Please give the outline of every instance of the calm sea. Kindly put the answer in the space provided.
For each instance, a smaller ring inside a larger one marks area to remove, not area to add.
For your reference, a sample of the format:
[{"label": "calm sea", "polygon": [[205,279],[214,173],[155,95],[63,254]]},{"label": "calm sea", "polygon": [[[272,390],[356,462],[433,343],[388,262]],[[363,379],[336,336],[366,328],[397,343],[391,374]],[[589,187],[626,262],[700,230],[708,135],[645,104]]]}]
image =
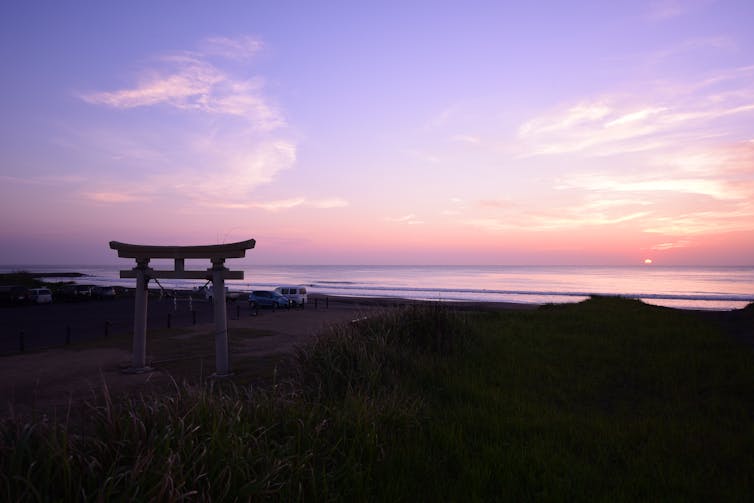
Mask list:
[{"label": "calm sea", "polygon": [[[280,285],[306,285],[310,292],[334,296],[392,297],[449,301],[515,302],[532,304],[578,302],[593,294],[618,295],[640,299],[648,303],[672,307],[692,309],[735,309],[743,307],[754,300],[754,267],[664,267],[655,265],[634,267],[563,266],[278,266],[245,264],[240,261],[229,260],[226,265],[232,270],[245,270],[245,280],[229,282],[229,288],[239,290],[270,289]],[[91,284],[133,286],[134,280],[120,279],[118,270],[133,267],[125,259],[122,265],[101,266],[83,265],[54,266],[36,265],[20,265],[0,266],[0,271],[7,272],[21,270],[36,272],[80,272],[87,275],[76,282]],[[161,280],[165,288],[192,288],[205,282],[182,280]],[[173,264],[168,261],[152,261],[154,269],[171,269]],[[189,261],[185,268],[203,270],[210,265],[200,261],[194,264]]]}]

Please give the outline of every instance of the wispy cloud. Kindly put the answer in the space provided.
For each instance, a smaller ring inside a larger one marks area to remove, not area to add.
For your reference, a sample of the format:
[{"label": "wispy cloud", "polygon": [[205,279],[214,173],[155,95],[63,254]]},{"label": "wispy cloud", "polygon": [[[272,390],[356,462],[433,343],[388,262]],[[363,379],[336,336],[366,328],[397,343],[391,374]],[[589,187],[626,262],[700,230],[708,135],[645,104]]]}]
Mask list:
[{"label": "wispy cloud", "polygon": [[659,243],[651,246],[650,249],[658,251],[664,251],[672,249],[681,248],[686,248],[693,245],[693,241],[685,239],[679,241]]},{"label": "wispy cloud", "polygon": [[226,37],[220,36],[210,37],[202,41],[200,45],[203,54],[219,56],[234,60],[246,60],[255,56],[263,49],[264,45],[260,39],[252,36],[245,35],[236,37]]},{"label": "wispy cloud", "polygon": [[144,71],[137,84],[133,87],[112,91],[95,92],[82,94],[81,98],[86,102],[118,108],[131,108],[165,103],[178,108],[202,108],[214,85],[226,80],[221,72],[211,64],[199,58],[184,54],[182,55],[174,54],[160,59],[161,70],[152,68]]},{"label": "wispy cloud", "polygon": [[[184,196],[191,205],[246,205],[252,191],[260,185],[271,183],[278,173],[295,165],[297,146],[285,133],[286,123],[282,113],[265,95],[263,77],[249,74],[249,64],[224,66],[223,61],[236,62],[254,57],[264,46],[254,37],[243,36],[234,38],[214,37],[200,41],[198,50],[169,53],[152,59],[136,78],[136,84],[120,89],[85,93],[79,96],[86,102],[120,111],[137,108],[148,109],[149,136],[130,125],[128,130],[119,127],[117,122],[99,129],[89,143],[94,152],[102,151],[108,162],[125,162],[128,166],[148,162],[153,168],[135,170],[128,174],[143,177],[133,186],[129,197],[147,196],[154,191]],[[91,182],[99,187],[84,197],[102,202],[125,202],[129,199],[115,197],[121,190],[111,190],[110,186],[123,186],[115,172]],[[266,209],[282,209],[272,205]],[[173,173],[180,169],[180,177]]]},{"label": "wispy cloud", "polygon": [[651,64],[656,65],[665,63],[673,58],[689,55],[698,55],[703,51],[708,51],[717,53],[721,51],[725,51],[729,52],[737,49],[737,45],[733,39],[727,36],[708,36],[706,37],[698,37],[686,39],[671,46],[657,50],[646,56],[646,61]]},{"label": "wispy cloud", "polygon": [[560,231],[603,226],[612,226],[643,219],[650,215],[650,211],[643,211],[627,212],[623,211],[605,212],[586,212],[577,207],[562,207],[560,211],[542,212],[526,207],[522,207],[503,217],[474,218],[462,220],[461,223],[491,232],[522,231],[527,232]]},{"label": "wispy cloud", "polygon": [[679,0],[659,0],[650,4],[647,16],[651,21],[658,21],[665,20],[681,16],[685,11],[683,7],[683,3]]},{"label": "wispy cloud", "polygon": [[436,155],[421,150],[415,149],[409,149],[405,152],[413,158],[422,162],[432,164],[436,164],[442,162],[442,158]]},{"label": "wispy cloud", "polygon": [[737,199],[741,197],[740,192],[723,180],[696,178],[673,178],[672,174],[635,176],[605,175],[593,173],[589,174],[572,176],[558,188],[577,188],[589,191],[618,192],[644,193],[651,192],[665,192],[679,194],[703,195],[718,199]]},{"label": "wispy cloud", "polygon": [[312,207],[324,209],[335,208],[339,208],[349,206],[349,202],[343,198],[333,197],[334,198],[319,199],[308,202]]},{"label": "wispy cloud", "polygon": [[418,217],[414,214],[408,214],[403,216],[395,217],[386,217],[385,220],[389,222],[404,223],[410,225],[415,225],[422,224],[425,222],[416,218]]},{"label": "wispy cloud", "polygon": [[[720,78],[726,79],[728,88],[722,93],[714,85],[714,76],[704,79],[711,83],[707,88],[685,88],[666,83],[645,90],[639,99],[628,93],[607,95],[564,106],[528,120],[519,127],[517,139],[520,157],[579,153],[583,155],[602,156],[656,150],[678,143],[682,139],[692,142],[701,138],[720,137],[728,132],[725,121],[754,117],[754,87],[751,83],[754,72],[750,67],[729,71],[721,72]],[[669,92],[668,88],[679,92]]]},{"label": "wispy cloud", "polygon": [[[231,203],[217,202],[214,206],[233,209],[261,209],[272,212],[276,212],[301,207],[306,207],[318,209],[323,209],[340,208],[348,206],[349,202],[342,198],[311,199],[306,197],[296,197],[293,198],[265,201],[259,201],[243,203]],[[208,202],[207,205],[214,205]]]},{"label": "wispy cloud", "polygon": [[269,131],[285,125],[282,115],[277,109],[269,104],[262,94],[264,83],[260,77],[239,79],[221,70],[211,62],[208,55],[197,53],[177,53],[158,58],[156,67],[152,67],[143,71],[135,86],[117,90],[85,93],[79,96],[88,103],[123,109],[161,105],[182,109],[222,115],[233,115],[242,117],[260,130]]},{"label": "wispy cloud", "polygon": [[466,134],[458,134],[453,136],[452,136],[451,140],[455,142],[477,145],[481,143],[481,139],[477,136]]},{"label": "wispy cloud", "polygon": [[670,20],[683,16],[690,12],[698,9],[706,5],[714,2],[714,0],[656,0],[650,3],[645,17],[650,21],[659,22]]},{"label": "wispy cloud", "polygon": [[517,203],[509,199],[487,199],[478,201],[478,205],[483,208],[504,209],[508,209],[517,206]]},{"label": "wispy cloud", "polygon": [[4,183],[13,184],[36,185],[48,185],[52,186],[62,184],[73,184],[86,181],[86,178],[78,175],[72,175],[52,176],[48,175],[29,177],[20,177],[0,175],[0,180]]},{"label": "wispy cloud", "polygon": [[126,203],[144,200],[146,198],[142,195],[136,195],[124,192],[84,192],[82,195],[89,200],[100,203]]}]

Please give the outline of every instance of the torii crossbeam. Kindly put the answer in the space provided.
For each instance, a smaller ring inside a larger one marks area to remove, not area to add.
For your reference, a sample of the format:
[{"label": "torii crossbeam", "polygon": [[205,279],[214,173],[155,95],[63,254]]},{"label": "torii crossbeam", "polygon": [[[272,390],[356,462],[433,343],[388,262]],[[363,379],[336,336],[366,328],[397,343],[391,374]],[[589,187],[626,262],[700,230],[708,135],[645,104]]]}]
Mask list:
[{"label": "torii crossbeam", "polygon": [[[137,245],[111,241],[109,245],[111,249],[117,250],[119,257],[136,259],[136,268],[120,271],[120,278],[136,278],[134,327],[133,342],[133,357],[130,372],[139,373],[151,370],[146,364],[146,342],[148,283],[150,279],[207,279],[213,282],[214,313],[215,323],[216,369],[215,376],[222,377],[230,375],[228,351],[226,296],[224,283],[226,279],[244,279],[244,271],[231,271],[224,267],[225,259],[245,257],[246,250],[254,248],[255,239],[220,245],[184,246],[167,246]],[[184,269],[185,259],[210,259],[212,267],[204,271],[188,271]],[[174,270],[154,270],[149,267],[150,259],[174,259]]]}]

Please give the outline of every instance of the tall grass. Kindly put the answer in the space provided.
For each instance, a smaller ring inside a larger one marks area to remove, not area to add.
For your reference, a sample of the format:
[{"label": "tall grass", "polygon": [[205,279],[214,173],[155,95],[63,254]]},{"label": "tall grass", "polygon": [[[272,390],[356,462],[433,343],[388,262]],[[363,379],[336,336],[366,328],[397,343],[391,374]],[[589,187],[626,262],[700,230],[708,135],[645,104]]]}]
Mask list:
[{"label": "tall grass", "polygon": [[[172,393],[114,400],[105,384],[100,394],[79,409],[72,407],[61,417],[10,417],[0,427],[0,498],[6,501],[90,500],[170,501],[189,500],[231,501],[264,498],[291,500],[322,500],[364,496],[370,492],[376,465],[384,460],[393,443],[419,427],[417,420],[422,400],[396,391],[382,392],[381,385],[400,380],[388,374],[409,364],[399,360],[426,351],[448,351],[439,341],[459,331],[447,326],[449,314],[437,309],[429,313],[414,309],[332,329],[296,356],[301,370],[294,377],[265,388],[241,387],[219,381],[198,385],[176,384]],[[416,316],[429,318],[432,335],[421,334],[425,324],[409,326]]]},{"label": "tall grass", "polygon": [[717,326],[693,315],[620,299],[595,298],[577,305],[549,306],[536,311],[459,314],[436,305],[390,311],[329,330],[295,355],[295,374],[262,389],[223,382],[175,385],[172,393],[113,398],[106,387],[82,409],[74,406],[57,417],[9,418],[0,425],[0,498],[7,501],[98,500],[210,501],[281,500],[453,500],[747,500],[754,491],[754,357],[751,349],[721,333]]}]

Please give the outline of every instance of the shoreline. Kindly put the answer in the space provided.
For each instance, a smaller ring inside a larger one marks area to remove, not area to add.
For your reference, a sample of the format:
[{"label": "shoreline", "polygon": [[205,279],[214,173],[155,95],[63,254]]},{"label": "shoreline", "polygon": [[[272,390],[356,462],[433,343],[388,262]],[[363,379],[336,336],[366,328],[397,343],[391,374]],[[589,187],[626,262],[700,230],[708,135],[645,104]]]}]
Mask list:
[{"label": "shoreline", "polygon": [[[371,298],[398,298],[408,301],[463,303],[561,304],[583,301],[594,295],[639,299],[648,304],[687,310],[737,310],[754,301],[754,292],[743,287],[748,277],[754,278],[754,267],[744,267],[742,271],[733,273],[739,267],[686,267],[670,273],[668,268],[641,269],[627,275],[620,267],[565,267],[450,266],[440,268],[428,266],[241,266],[249,281],[227,282],[226,286],[235,291],[270,290],[285,284],[306,286],[311,295]],[[51,266],[28,266],[31,275],[47,281],[54,287],[55,281],[133,289],[133,281],[120,279],[114,267],[63,266],[58,270]],[[187,280],[162,281],[168,290],[189,290],[200,284]],[[150,282],[150,290],[159,290],[154,282]]]}]

